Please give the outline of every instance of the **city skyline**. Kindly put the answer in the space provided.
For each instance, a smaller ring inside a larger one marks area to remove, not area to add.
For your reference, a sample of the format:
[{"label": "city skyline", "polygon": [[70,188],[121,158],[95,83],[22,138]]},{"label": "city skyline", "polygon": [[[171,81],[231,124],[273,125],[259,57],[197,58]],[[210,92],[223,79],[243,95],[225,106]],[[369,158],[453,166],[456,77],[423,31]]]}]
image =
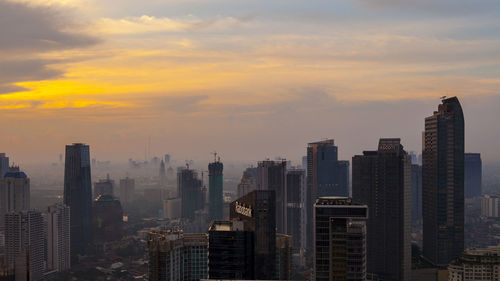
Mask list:
[{"label": "city skyline", "polygon": [[[342,150],[339,157],[347,160],[362,147],[368,147],[382,137],[399,137],[409,151],[419,151],[421,146],[420,132],[424,129],[419,116],[426,116],[440,96],[458,96],[467,112],[467,151],[478,152],[499,142],[500,136],[483,125],[496,121],[495,111],[500,104],[498,74],[498,50],[500,43],[495,38],[500,10],[497,1],[481,0],[473,5],[463,0],[452,6],[449,0],[393,3],[389,1],[339,0],[330,2],[313,1],[309,3],[276,1],[272,3],[217,0],[209,4],[203,1],[127,1],[116,7],[108,0],[93,4],[77,0],[2,0],[0,4],[0,15],[11,29],[2,31],[1,57],[0,108],[5,113],[0,125],[7,128],[0,140],[1,147],[9,147],[10,155],[18,162],[56,161],[63,144],[77,142],[90,143],[97,159],[122,160],[142,157],[151,136],[151,153],[161,156],[167,150],[189,159],[202,159],[215,149],[228,161],[239,159],[258,160],[279,155],[298,158],[301,144],[324,138],[334,138]],[[483,155],[486,163],[500,160],[500,151]],[[241,145],[249,148],[240,152]]]}]

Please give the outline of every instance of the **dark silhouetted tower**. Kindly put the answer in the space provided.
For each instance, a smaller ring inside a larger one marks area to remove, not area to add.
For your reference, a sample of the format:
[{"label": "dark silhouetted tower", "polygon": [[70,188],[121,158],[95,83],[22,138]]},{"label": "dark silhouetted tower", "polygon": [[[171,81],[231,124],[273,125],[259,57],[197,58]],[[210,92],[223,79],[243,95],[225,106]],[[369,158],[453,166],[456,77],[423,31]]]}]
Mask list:
[{"label": "dark silhouetted tower", "polygon": [[187,219],[194,220],[195,216],[195,211],[199,210],[204,208],[203,194],[202,187],[202,182],[199,178],[198,180],[197,171],[186,168],[181,168],[183,169],[179,169],[177,176],[178,184],[178,193],[181,199],[181,217]]},{"label": "dark silhouetted tower", "polygon": [[64,190],[64,204],[70,208],[71,255],[75,255],[85,253],[92,241],[92,194],[91,181],[90,158],[89,146],[81,143],[74,143],[76,144],[66,146],[65,163]]},{"label": "dark silhouetted tower", "polygon": [[422,177],[423,182],[423,255],[428,261],[437,266],[445,266],[464,251],[464,118],[462,109],[459,100],[455,97],[444,99],[432,116],[425,118]]},{"label": "dark silhouetted tower", "polygon": [[209,191],[208,189],[209,197],[209,220],[221,220],[223,217],[223,165],[218,159],[212,163],[208,164],[209,176]]},{"label": "dark silhouetted tower", "polygon": [[465,169],[465,173],[464,177],[465,183],[465,197],[468,198],[478,197],[482,195],[482,162],[480,153],[465,153],[464,163]]},{"label": "dark silhouetted tower", "polygon": [[353,172],[353,200],[369,207],[369,217],[367,221],[367,267],[368,273],[377,274],[382,280],[393,281],[409,281],[411,277],[411,157],[404,151],[399,139],[380,139],[377,151],[364,151],[363,155],[355,155],[352,160]]}]

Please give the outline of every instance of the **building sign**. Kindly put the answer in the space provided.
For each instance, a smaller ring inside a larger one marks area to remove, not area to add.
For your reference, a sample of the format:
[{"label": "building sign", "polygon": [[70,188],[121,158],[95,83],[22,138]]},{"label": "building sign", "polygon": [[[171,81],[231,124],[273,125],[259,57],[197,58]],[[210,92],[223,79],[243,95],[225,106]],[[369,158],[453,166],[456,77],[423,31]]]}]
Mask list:
[{"label": "building sign", "polygon": [[235,203],[235,209],[236,213],[249,217],[252,217],[252,209],[241,204],[237,201]]}]

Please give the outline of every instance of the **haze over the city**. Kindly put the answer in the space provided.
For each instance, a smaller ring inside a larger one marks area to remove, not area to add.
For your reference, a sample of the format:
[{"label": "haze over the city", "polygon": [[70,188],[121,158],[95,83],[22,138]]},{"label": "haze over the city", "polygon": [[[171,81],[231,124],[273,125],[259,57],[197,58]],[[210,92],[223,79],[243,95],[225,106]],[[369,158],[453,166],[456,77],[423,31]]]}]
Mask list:
[{"label": "haze over the city", "polygon": [[485,163],[499,161],[500,131],[496,125],[500,103],[500,2],[492,0],[391,1],[387,0],[288,1],[217,1],[99,0],[29,0],[11,1],[1,0],[0,6],[0,108],[2,112],[0,144],[15,163],[55,162],[68,143],[84,142],[90,145],[92,157],[102,160],[125,161],[130,158],[142,159],[150,138],[150,156],[171,153],[177,159],[211,159],[210,152],[216,150],[227,161],[253,161],[280,156],[297,161],[305,154],[306,143],[325,138],[335,138],[341,159],[349,159],[363,150],[374,149],[379,137],[400,137],[406,150],[420,152],[424,119],[436,110],[441,96],[459,96],[464,111],[466,151],[480,152]]}]

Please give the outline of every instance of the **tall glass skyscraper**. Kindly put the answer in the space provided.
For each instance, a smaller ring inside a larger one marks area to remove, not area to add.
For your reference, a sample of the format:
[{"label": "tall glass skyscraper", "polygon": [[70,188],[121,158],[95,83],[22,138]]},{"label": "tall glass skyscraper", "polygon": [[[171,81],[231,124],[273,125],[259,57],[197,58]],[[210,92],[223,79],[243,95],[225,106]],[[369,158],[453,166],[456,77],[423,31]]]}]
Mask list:
[{"label": "tall glass skyscraper", "polygon": [[221,220],[223,216],[223,164],[217,159],[213,163],[208,164],[209,176],[209,220]]},{"label": "tall glass skyscraper", "polygon": [[437,266],[445,266],[464,251],[464,118],[461,106],[457,97],[444,99],[432,116],[425,118],[422,177],[423,183],[422,197],[423,203],[423,255],[428,261]]},{"label": "tall glass skyscraper", "polygon": [[83,254],[92,242],[92,197],[91,178],[90,159],[89,146],[81,143],[77,143],[66,146],[65,163],[64,188],[64,204],[70,207],[70,223],[71,255]]},{"label": "tall glass skyscraper", "polygon": [[464,164],[465,173],[464,177],[465,185],[465,197],[468,198],[478,197],[482,195],[482,162],[480,153],[465,153]]}]

